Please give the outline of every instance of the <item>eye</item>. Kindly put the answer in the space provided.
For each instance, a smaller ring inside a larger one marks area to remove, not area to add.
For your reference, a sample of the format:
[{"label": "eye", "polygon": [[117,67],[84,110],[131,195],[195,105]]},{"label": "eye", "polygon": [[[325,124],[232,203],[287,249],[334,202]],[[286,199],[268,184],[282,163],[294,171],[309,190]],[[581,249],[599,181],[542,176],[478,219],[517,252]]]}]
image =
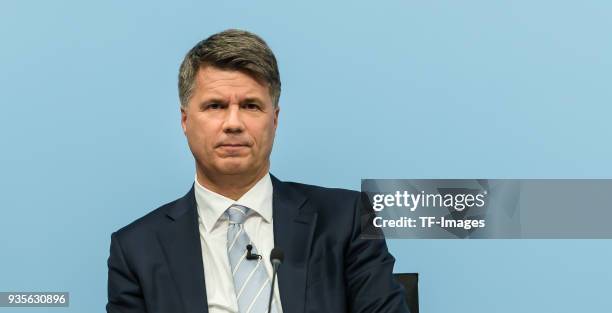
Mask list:
[{"label": "eye", "polygon": [[222,105],[219,103],[218,103],[212,102],[214,103],[209,103],[209,104],[205,106],[205,109],[217,110],[222,108]]},{"label": "eye", "polygon": [[260,110],[260,105],[254,102],[244,103],[243,107],[248,110]]}]

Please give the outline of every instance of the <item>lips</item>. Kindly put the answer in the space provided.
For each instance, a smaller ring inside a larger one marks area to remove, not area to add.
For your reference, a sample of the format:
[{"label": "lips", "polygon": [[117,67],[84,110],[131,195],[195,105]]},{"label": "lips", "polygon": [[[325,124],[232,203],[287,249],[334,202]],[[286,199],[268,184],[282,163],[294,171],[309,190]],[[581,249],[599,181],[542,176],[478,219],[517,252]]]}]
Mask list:
[{"label": "lips", "polygon": [[252,145],[247,141],[227,140],[228,141],[224,141],[218,142],[215,148],[230,149],[237,149],[249,147]]},{"label": "lips", "polygon": [[245,156],[250,146],[250,145],[242,143],[222,143],[218,145],[217,144],[216,150],[220,155],[222,157],[234,157]]},{"label": "lips", "polygon": [[247,147],[250,145],[243,143],[220,143],[222,144],[218,144],[217,147]]}]

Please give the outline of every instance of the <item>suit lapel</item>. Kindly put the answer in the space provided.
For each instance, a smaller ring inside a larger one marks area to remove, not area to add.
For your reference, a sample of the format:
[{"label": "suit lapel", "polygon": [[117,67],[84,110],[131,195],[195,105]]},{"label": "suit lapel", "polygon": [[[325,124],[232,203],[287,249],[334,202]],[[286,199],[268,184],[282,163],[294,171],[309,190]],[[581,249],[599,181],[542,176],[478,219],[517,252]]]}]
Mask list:
[{"label": "suit lapel", "polygon": [[180,294],[186,313],[195,313],[208,312],[202,256],[198,225],[198,218],[193,185],[191,189],[183,198],[177,200],[176,204],[168,209],[167,216],[172,221],[158,232],[158,238],[165,254],[166,260],[168,265],[176,287]]},{"label": "suit lapel", "polygon": [[284,263],[279,267],[278,280],[282,306],[284,312],[300,313],[304,312],[305,305],[306,289],[307,267],[317,216],[316,210],[307,202],[307,198],[289,185],[280,181],[271,175],[273,186],[273,223],[275,247],[282,249],[284,253]]}]

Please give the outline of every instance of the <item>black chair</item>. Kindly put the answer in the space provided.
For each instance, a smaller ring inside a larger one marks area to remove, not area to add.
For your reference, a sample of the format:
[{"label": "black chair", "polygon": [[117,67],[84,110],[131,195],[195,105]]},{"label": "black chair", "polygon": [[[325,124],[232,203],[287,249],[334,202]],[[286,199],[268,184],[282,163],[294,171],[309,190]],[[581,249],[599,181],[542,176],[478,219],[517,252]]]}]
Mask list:
[{"label": "black chair", "polygon": [[405,293],[405,298],[411,313],[419,313],[418,292],[418,273],[395,273],[393,275],[397,282],[398,282],[404,287]]}]

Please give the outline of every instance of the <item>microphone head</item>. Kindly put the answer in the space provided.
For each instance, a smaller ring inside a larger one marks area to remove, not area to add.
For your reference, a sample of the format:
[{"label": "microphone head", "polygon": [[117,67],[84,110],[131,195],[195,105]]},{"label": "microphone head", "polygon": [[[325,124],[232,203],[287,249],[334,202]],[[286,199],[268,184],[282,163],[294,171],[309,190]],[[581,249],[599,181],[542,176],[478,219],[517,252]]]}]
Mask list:
[{"label": "microphone head", "polygon": [[284,258],[284,254],[282,250],[279,248],[275,248],[277,247],[273,248],[270,254],[270,260],[273,264],[275,262],[282,263]]}]

